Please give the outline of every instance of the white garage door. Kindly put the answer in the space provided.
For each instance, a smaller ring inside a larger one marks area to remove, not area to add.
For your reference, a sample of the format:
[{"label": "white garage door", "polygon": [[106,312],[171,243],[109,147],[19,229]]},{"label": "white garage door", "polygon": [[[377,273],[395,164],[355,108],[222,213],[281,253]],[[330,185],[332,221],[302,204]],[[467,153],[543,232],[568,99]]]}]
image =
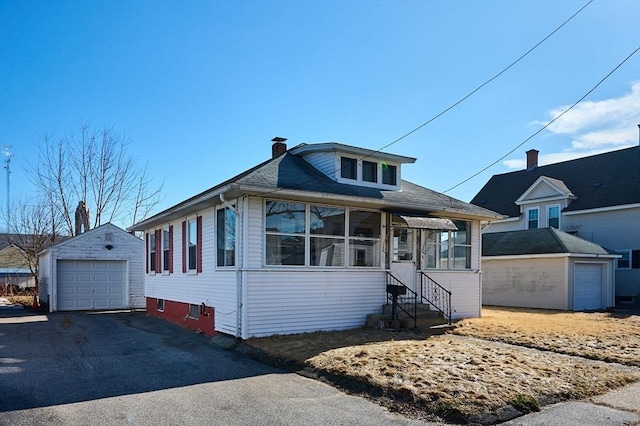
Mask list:
[{"label": "white garage door", "polygon": [[602,275],[602,271],[603,265],[599,264],[581,264],[577,263],[575,266],[574,283],[574,310],[581,310],[602,309]]},{"label": "white garage door", "polygon": [[126,284],[126,262],[109,260],[98,261],[78,260],[57,260],[57,310],[65,311],[76,310],[94,310],[126,308],[125,290]]}]

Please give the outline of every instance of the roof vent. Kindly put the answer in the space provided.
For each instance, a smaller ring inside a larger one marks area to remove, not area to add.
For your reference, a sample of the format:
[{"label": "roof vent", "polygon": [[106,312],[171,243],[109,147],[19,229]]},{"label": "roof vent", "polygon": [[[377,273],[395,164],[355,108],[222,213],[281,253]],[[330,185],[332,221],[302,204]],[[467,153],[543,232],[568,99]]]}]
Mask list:
[{"label": "roof vent", "polygon": [[283,154],[287,151],[287,146],[284,142],[288,139],[280,137],[274,137],[272,140],[273,144],[272,145],[272,158],[274,158],[278,157]]}]

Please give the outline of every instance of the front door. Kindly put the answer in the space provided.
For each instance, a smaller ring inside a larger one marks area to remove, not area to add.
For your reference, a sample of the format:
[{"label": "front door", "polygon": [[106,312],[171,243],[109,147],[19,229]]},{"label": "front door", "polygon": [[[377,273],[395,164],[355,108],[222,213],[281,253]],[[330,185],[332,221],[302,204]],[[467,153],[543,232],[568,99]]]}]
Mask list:
[{"label": "front door", "polygon": [[417,269],[415,256],[416,248],[416,234],[419,230],[403,227],[395,227],[392,229],[391,242],[392,250],[391,254],[390,270],[392,275],[394,276],[410,289],[416,292],[416,273]]}]

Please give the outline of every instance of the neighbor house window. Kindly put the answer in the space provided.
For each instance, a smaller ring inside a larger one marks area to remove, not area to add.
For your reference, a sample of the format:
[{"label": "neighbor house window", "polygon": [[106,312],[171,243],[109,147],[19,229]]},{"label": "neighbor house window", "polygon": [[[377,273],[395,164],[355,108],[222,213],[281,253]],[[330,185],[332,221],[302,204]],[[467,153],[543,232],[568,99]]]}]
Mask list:
[{"label": "neighbor house window", "polygon": [[349,209],[349,266],[359,266],[376,267],[380,266],[380,241],[381,217],[380,213],[355,209]]},{"label": "neighbor house window", "polygon": [[164,311],[164,299],[157,299],[157,311]]},{"label": "neighbor house window", "polygon": [[353,158],[341,157],[341,177],[349,179],[357,179],[357,160]]},{"label": "neighbor house window", "polygon": [[470,269],[471,265],[471,221],[452,221],[458,230],[428,230],[424,247],[424,252],[426,268],[443,269]]},{"label": "neighbor house window", "polygon": [[306,205],[301,203],[267,200],[265,207],[266,255],[266,265],[305,265],[305,243],[306,221]]},{"label": "neighbor house window", "polygon": [[527,229],[537,229],[539,226],[539,209],[537,208],[532,208],[527,210],[527,218],[528,220],[527,225]]},{"label": "neighbor house window", "polygon": [[389,185],[397,185],[397,167],[392,165],[388,165],[383,163],[382,170],[382,183]]},{"label": "neighbor house window", "polygon": [[223,208],[218,210],[217,211],[217,236],[216,240],[217,244],[217,266],[221,267],[228,266],[235,266],[236,240],[236,214],[234,210],[230,208]]},{"label": "neighbor house window", "polygon": [[170,232],[169,228],[165,228],[162,232],[162,267],[163,271],[168,272],[170,271],[170,253],[171,253],[170,249],[171,247]]},{"label": "neighbor house window", "polygon": [[197,319],[199,316],[199,305],[195,304],[190,304],[189,307],[189,317],[193,319]]},{"label": "neighbor house window", "polygon": [[560,207],[556,205],[557,206],[549,206],[547,211],[548,215],[548,227],[553,227],[557,229],[561,228],[560,227]]},{"label": "neighbor house window", "polygon": [[623,256],[619,258],[617,260],[617,269],[631,269],[631,250],[616,250],[617,255],[618,254]]},{"label": "neighbor house window", "polygon": [[362,161],[362,180],[367,182],[371,182],[375,183],[378,179],[377,172],[377,163],[366,161]]},{"label": "neighbor house window", "polygon": [[149,271],[155,273],[156,269],[156,235],[155,231],[152,233],[148,234],[149,236],[148,240],[149,246]]}]

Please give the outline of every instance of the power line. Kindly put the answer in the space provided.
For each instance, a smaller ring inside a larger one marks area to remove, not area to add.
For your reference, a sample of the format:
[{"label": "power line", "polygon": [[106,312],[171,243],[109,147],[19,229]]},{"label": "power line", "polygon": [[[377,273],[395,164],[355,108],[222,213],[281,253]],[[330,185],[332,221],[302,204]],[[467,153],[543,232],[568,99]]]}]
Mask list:
[{"label": "power line", "polygon": [[[451,110],[460,104],[507,71],[527,56],[562,28],[594,1],[590,0],[588,2],[541,40],[510,64],[457,101],[442,111],[412,130],[408,132],[382,147],[359,159],[361,161],[397,143],[426,126]],[[288,189],[297,189],[319,178],[315,178],[306,181],[294,186],[285,188],[280,188],[267,193],[269,194],[282,191]],[[339,172],[342,168],[336,168],[333,173]]]},{"label": "power line", "polygon": [[590,0],[588,2],[559,26],[518,58],[506,67],[489,79],[480,85],[456,102],[444,110],[434,116],[417,127],[401,136],[378,150],[377,152],[383,150],[409,136],[434,121],[460,104],[477,92],[482,88],[497,78],[523,59],[525,57],[557,32],[594,1]]},{"label": "power line", "polygon": [[484,172],[507,157],[521,147],[530,140],[552,124],[581,102],[597,88],[635,54],[640,50],[640,46],[639,46],[621,62],[615,67],[593,87],[578,100],[558,115],[511,150],[504,155],[473,175],[443,192],[446,193],[458,187]]}]

